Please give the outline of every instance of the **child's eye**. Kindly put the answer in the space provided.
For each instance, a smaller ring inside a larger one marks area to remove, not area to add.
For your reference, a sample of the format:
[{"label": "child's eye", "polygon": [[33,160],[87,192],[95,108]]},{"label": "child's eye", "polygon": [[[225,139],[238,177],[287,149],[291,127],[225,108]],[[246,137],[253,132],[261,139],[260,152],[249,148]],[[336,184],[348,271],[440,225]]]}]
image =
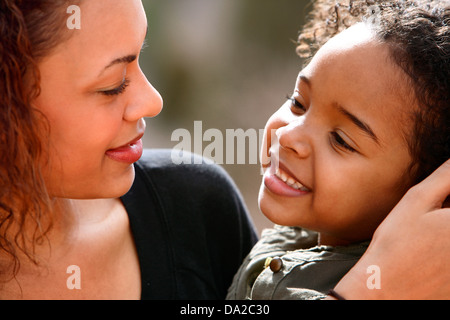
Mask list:
[{"label": "child's eye", "polygon": [[356,150],[347,143],[345,141],[337,132],[331,132],[331,136],[332,142],[333,144],[340,148],[343,148],[351,152],[356,152]]},{"label": "child's eye", "polygon": [[291,101],[291,109],[294,113],[301,114],[305,113],[306,111],[306,109],[304,105],[302,104],[296,99],[292,96],[287,96],[287,99]]},{"label": "child's eye", "polygon": [[125,78],[119,86],[115,88],[108,90],[102,90],[98,92],[102,94],[102,95],[109,96],[114,96],[122,94],[126,89],[130,83],[130,81],[129,80]]}]

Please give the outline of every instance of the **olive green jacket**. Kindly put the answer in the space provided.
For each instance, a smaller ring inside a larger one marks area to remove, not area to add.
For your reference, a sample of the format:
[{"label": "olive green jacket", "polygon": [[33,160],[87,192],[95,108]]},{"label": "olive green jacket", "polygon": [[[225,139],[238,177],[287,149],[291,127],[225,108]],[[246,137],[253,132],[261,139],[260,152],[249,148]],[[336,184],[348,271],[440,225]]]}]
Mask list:
[{"label": "olive green jacket", "polygon": [[[267,229],[263,231],[261,238],[246,258],[234,278],[233,282],[228,291],[227,300],[242,300],[246,299],[259,300],[269,300],[273,299],[280,300],[299,299],[308,300],[324,298],[329,290],[333,288],[361,257],[367,248],[369,241],[347,246],[331,246],[317,245],[318,238],[316,233],[296,227],[276,226],[272,229]],[[277,263],[269,263],[276,257]]]}]

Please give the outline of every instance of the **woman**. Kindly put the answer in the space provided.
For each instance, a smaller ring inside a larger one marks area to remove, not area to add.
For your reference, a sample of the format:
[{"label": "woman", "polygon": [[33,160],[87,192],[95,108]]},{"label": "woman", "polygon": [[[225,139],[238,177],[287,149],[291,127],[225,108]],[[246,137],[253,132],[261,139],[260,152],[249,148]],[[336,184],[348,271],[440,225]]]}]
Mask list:
[{"label": "woman", "polygon": [[[255,240],[253,229],[235,186],[219,168],[210,165],[192,166],[174,166],[170,161],[170,154],[162,151],[147,152],[137,164],[142,152],[141,137],[145,128],[142,118],[155,116],[162,109],[161,97],[143,75],[138,64],[139,53],[145,36],[147,21],[140,1],[105,0],[72,2],[43,0],[37,1],[3,0],[0,5],[1,69],[1,136],[0,255],[1,279],[0,298],[13,299],[133,299],[142,298],[165,299],[222,299],[235,271]],[[389,228],[402,226],[393,218],[377,232],[371,254],[362,260],[362,269],[367,261],[389,265],[397,263],[396,256],[378,258]],[[336,288],[349,298],[352,287],[361,296],[368,293],[360,291],[361,272],[356,268]],[[435,207],[436,201],[449,192],[449,185],[432,181],[443,179],[440,174],[429,181],[437,191],[430,190],[433,200],[421,202]],[[67,9],[70,5],[78,5],[82,17],[80,29],[67,28]],[[433,243],[441,230],[436,226],[425,243]],[[428,206],[415,209],[421,212],[432,211]],[[414,232],[415,223],[402,233]],[[430,265],[429,271],[439,271],[439,267]],[[414,204],[411,199],[402,206]],[[442,297],[432,291],[431,297]],[[406,211],[399,206],[400,215]]]},{"label": "woman", "polygon": [[144,117],[153,117],[161,111],[162,101],[159,94],[146,79],[138,65],[139,54],[147,31],[146,17],[140,1],[82,1],[78,7],[82,19],[81,29],[66,28],[68,2],[64,1],[8,1],[1,2],[2,74],[2,131],[1,258],[2,277],[1,298],[47,299],[62,298],[128,299],[145,298],[176,299],[220,299],[224,297],[231,278],[255,239],[253,228],[235,186],[219,168],[210,165],[187,167],[171,165],[169,153],[155,151],[147,153],[139,164],[133,165],[143,154],[141,139],[145,129]]}]

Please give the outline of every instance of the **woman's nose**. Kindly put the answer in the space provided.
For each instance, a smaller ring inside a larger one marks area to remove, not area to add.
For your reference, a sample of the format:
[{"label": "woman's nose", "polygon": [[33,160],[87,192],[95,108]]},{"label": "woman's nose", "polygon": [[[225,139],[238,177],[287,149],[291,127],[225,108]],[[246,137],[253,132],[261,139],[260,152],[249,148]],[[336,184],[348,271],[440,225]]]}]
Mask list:
[{"label": "woman's nose", "polygon": [[134,90],[130,92],[131,96],[127,107],[124,113],[124,119],[128,121],[136,121],[141,118],[148,117],[154,117],[160,113],[162,109],[163,105],[163,100],[161,96],[157,90],[152,86],[143,73],[141,71],[141,77],[139,81],[139,84],[135,86]]}]

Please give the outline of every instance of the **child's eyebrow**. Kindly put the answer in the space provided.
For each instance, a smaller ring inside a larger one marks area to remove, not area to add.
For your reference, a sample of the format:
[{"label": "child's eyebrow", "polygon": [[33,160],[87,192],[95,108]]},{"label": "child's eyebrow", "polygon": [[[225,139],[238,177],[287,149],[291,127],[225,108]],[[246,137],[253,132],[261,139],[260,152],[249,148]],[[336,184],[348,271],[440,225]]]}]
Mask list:
[{"label": "child's eyebrow", "polygon": [[311,87],[311,82],[309,78],[302,73],[300,73],[298,77],[301,81],[305,83],[310,87]]},{"label": "child's eyebrow", "polygon": [[336,104],[337,109],[352,122],[359,128],[363,131],[378,144],[379,144],[379,142],[378,138],[373,131],[369,125],[358,118],[353,114],[340,105]]},{"label": "child's eyebrow", "polygon": [[[335,103],[335,107],[346,117],[352,122],[359,128],[363,131],[378,144],[379,144],[379,140],[369,125],[347,110],[342,106],[337,103]],[[311,80],[306,76],[302,73],[300,73],[298,77],[301,81],[305,83],[310,87],[311,87]]]}]

